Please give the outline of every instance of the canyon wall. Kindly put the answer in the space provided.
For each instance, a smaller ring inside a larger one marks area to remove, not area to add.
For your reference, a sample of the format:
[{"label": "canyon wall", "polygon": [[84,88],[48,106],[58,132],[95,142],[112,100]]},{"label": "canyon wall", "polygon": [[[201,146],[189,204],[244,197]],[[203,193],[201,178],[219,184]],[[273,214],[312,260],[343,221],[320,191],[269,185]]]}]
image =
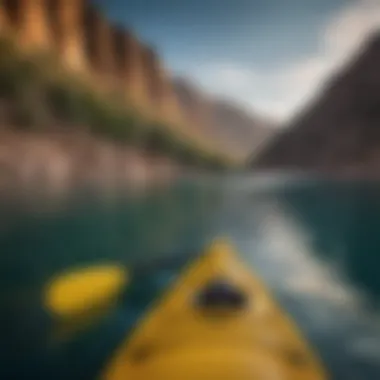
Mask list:
[{"label": "canyon wall", "polygon": [[0,35],[11,37],[24,53],[52,53],[69,73],[73,73],[97,91],[104,94],[110,93],[125,102],[126,107],[133,109],[148,120],[160,123],[212,151],[241,160],[247,157],[252,146],[259,144],[270,131],[267,127],[269,123],[258,118],[249,116],[238,107],[232,106],[210,97],[187,81],[178,81],[167,69],[154,49],[140,41],[133,32],[108,20],[104,13],[91,4],[91,0],[0,0]]},{"label": "canyon wall", "polygon": [[101,11],[97,9],[87,0],[0,0],[0,33],[8,35],[15,39],[18,46],[29,52],[54,52],[67,69],[74,71],[88,79],[91,84],[103,91],[111,90],[120,94],[125,98],[127,104],[139,109],[145,114],[160,122],[181,127],[183,120],[171,82],[169,75],[157,55],[150,47],[143,44],[129,31],[117,25],[112,24]]}]

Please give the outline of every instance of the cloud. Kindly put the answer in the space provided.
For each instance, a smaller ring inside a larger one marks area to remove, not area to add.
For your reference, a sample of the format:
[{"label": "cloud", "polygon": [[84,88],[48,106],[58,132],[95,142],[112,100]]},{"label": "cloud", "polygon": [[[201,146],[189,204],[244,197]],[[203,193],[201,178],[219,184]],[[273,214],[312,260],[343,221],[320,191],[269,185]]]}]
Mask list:
[{"label": "cloud", "polygon": [[278,119],[284,121],[289,118],[317,94],[322,85],[331,74],[345,63],[360,47],[374,31],[380,29],[380,2],[376,0],[362,0],[346,6],[335,13],[326,24],[321,26],[319,37],[319,45],[314,54],[290,65],[282,67],[276,71],[270,70],[258,70],[253,67],[248,67],[228,62],[210,63],[198,66],[194,71],[194,77],[211,93],[228,97],[239,102],[247,108]]},{"label": "cloud", "polygon": [[362,42],[366,40],[370,34],[371,34],[380,28],[380,2],[377,0],[361,0],[350,6],[343,9],[325,29],[324,31],[326,47],[333,58],[340,60],[344,60],[345,56],[352,54]]}]

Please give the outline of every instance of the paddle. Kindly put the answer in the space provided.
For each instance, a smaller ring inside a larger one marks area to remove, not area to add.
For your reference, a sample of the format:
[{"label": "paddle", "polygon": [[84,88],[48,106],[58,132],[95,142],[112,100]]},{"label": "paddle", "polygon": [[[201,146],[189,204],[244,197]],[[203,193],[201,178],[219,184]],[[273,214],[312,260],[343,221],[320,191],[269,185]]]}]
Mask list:
[{"label": "paddle", "polygon": [[55,337],[68,338],[72,333],[97,323],[112,311],[125,292],[131,286],[131,291],[138,286],[140,280],[144,282],[143,286],[149,286],[150,280],[160,271],[171,271],[175,272],[196,255],[189,252],[179,254],[177,253],[171,255],[163,254],[145,261],[136,262],[127,266],[122,263],[114,264],[93,265],[88,267],[71,268],[54,276],[45,286],[43,290],[43,303],[45,308],[52,317],[56,324]]},{"label": "paddle", "polygon": [[71,269],[52,278],[45,287],[43,291],[43,297],[44,307],[53,318],[59,327],[56,330],[56,338],[70,337],[72,332],[92,324],[102,318],[117,304],[118,298],[127,285],[129,280],[129,275],[127,270],[123,266],[115,265],[98,265],[89,267]]}]

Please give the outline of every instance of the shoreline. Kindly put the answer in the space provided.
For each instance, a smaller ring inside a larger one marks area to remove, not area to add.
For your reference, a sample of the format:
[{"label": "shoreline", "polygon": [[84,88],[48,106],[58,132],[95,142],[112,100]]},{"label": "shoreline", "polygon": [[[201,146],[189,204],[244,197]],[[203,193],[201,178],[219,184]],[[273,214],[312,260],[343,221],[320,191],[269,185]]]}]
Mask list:
[{"label": "shoreline", "polygon": [[73,127],[66,131],[48,132],[43,131],[37,132],[16,131],[2,128],[0,132],[0,191],[13,193],[14,191],[47,193],[54,195],[63,195],[77,189],[85,188],[104,191],[120,188],[133,192],[140,192],[152,187],[162,187],[178,178],[182,168],[172,160],[157,154],[153,155],[135,147],[130,147],[95,137],[82,132],[75,132]]}]

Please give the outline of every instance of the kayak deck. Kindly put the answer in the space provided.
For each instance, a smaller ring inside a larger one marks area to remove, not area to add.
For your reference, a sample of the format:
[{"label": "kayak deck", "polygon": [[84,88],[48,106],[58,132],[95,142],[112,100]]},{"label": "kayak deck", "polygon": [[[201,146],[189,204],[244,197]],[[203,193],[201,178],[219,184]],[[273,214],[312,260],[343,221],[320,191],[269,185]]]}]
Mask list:
[{"label": "kayak deck", "polygon": [[327,378],[318,360],[286,314],[282,311],[261,281],[239,261],[229,245],[224,243],[215,243],[201,258],[187,269],[168,292],[137,326],[132,334],[117,351],[107,366],[103,376],[104,380],[119,380],[132,379],[136,380],[205,379],[245,380],[252,379],[322,380]]}]

